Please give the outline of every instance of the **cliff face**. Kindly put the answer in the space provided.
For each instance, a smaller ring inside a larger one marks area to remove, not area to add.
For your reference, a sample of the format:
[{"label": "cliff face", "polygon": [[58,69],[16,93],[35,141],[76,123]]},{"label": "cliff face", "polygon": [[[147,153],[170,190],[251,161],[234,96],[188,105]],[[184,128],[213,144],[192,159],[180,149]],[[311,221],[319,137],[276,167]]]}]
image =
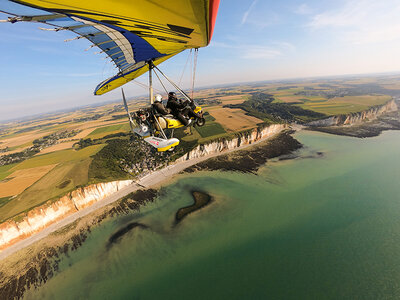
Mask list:
[{"label": "cliff face", "polygon": [[[0,251],[19,241],[24,239],[40,231],[54,223],[107,197],[124,187],[130,185],[134,181],[128,180],[126,181],[119,181],[97,184],[75,190],[53,203],[47,203],[33,209],[24,215],[21,215],[21,221],[9,220],[0,225]],[[176,163],[183,161],[206,156],[234,149],[244,145],[248,145],[258,141],[272,136],[289,127],[285,124],[276,124],[263,128],[258,128],[248,132],[239,134],[231,139],[221,139],[204,145],[200,145],[176,161]]]},{"label": "cliff face", "polygon": [[202,145],[197,146],[197,147],[180,158],[176,162],[183,161],[215,154],[240,147],[241,146],[248,145],[258,141],[272,136],[276,134],[289,127],[287,124],[275,124],[267,127],[262,128],[258,128],[246,133],[241,133],[237,135],[231,139],[225,139],[225,138]]},{"label": "cliff face", "polygon": [[370,121],[375,119],[381,115],[385,113],[396,111],[398,110],[398,106],[395,100],[392,100],[381,106],[373,107],[365,111],[361,112],[344,115],[335,116],[325,119],[311,122],[306,125],[311,126],[322,127],[329,126],[352,125],[359,124],[366,121]]},{"label": "cliff face", "polygon": [[56,202],[44,204],[31,210],[23,216],[21,221],[17,222],[13,220],[10,220],[0,224],[0,251],[15,243],[26,238],[60,220],[99,201],[116,192],[122,188],[131,184],[132,180],[127,180],[125,181],[118,181],[91,185],[87,187],[78,189],[57,200]]}]

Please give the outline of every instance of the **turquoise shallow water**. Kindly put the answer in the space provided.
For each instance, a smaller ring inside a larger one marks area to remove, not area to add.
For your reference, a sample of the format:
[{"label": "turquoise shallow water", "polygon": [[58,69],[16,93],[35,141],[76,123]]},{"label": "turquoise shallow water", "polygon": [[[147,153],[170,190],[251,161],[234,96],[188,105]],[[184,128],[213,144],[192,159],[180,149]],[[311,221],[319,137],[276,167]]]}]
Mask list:
[{"label": "turquoise shallow water", "polygon": [[[400,132],[391,131],[370,139],[359,139],[308,132],[297,133],[295,137],[306,146],[296,160],[270,161],[260,170],[258,175],[237,173],[205,172],[180,177],[171,184],[163,188],[157,200],[137,213],[112,219],[94,230],[85,244],[62,260],[60,273],[39,289],[28,293],[25,297],[32,299],[236,299],[381,299],[400,298]],[[175,210],[192,202],[190,190],[202,190],[212,195],[215,201],[207,207],[187,217],[178,226],[174,226]],[[131,222],[138,222],[147,225],[149,229],[136,228],[125,235],[118,243],[108,246],[108,240],[111,235]]]}]

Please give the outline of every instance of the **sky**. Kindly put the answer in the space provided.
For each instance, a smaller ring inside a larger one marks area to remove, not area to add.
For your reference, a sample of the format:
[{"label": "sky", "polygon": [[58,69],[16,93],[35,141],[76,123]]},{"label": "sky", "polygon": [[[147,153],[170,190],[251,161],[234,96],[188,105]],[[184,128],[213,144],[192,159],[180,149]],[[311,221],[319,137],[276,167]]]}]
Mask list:
[{"label": "sky", "polygon": [[[221,0],[213,40],[208,47],[200,49],[196,75],[196,87],[232,83],[310,77],[392,72],[400,74],[400,1],[396,0],[289,0],[283,1],[261,0]],[[111,62],[95,48],[85,51],[91,44],[83,39],[67,42],[63,41],[76,37],[73,33],[65,31],[55,32],[40,30],[41,24],[35,23],[17,22],[16,24],[0,23],[0,121],[46,112],[113,100],[121,99],[119,89],[100,96],[94,96],[93,91],[97,84],[117,73]],[[187,89],[191,84],[190,62],[184,69],[188,56],[187,51],[162,64],[160,68],[174,80]],[[148,91],[134,82],[124,85],[125,93],[130,97],[144,94]],[[147,84],[147,78],[143,75],[137,81]],[[0,13],[0,19],[6,19],[7,15]],[[5,0],[0,0],[0,7]]]}]

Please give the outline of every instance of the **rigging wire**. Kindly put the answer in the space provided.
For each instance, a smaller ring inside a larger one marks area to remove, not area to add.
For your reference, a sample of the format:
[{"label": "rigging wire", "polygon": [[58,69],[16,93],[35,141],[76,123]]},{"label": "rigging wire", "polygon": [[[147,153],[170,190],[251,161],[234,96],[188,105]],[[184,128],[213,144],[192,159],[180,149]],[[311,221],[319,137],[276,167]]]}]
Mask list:
[{"label": "rigging wire", "polygon": [[184,74],[186,70],[187,64],[188,66],[189,59],[191,59],[192,54],[192,50],[194,49],[190,49],[189,54],[188,56],[183,70],[178,84],[180,87],[182,79]]},{"label": "rigging wire", "polygon": [[[147,90],[149,89],[149,85],[146,84],[135,80],[131,80],[131,82]],[[162,93],[162,91],[160,91],[160,90],[153,87],[154,90],[159,93]]]},{"label": "rigging wire", "polygon": [[[190,71],[189,84],[192,85],[194,84],[192,84],[193,74],[193,62],[194,56],[192,56],[190,63]],[[190,92],[191,91],[187,92],[190,93]]]},{"label": "rigging wire", "polygon": [[158,79],[165,91],[168,96],[168,91],[164,85],[162,81],[156,71],[156,69],[152,69],[154,70],[154,73]]},{"label": "rigging wire", "polygon": [[102,73],[100,79],[101,77],[101,81],[103,81],[105,77],[104,75],[106,67],[107,67],[108,63],[109,62],[105,61],[103,66]]}]

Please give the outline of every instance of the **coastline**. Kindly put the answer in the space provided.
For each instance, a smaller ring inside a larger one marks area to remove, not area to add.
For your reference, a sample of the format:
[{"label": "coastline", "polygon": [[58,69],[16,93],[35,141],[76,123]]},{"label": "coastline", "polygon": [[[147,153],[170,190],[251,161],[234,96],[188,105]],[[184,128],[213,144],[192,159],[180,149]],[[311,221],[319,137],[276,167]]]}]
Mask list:
[{"label": "coastline", "polygon": [[250,144],[245,144],[239,147],[232,149],[221,149],[221,151],[190,159],[191,160],[181,160],[162,169],[149,173],[128,185],[128,186],[122,188],[113,194],[58,221],[50,225],[38,232],[8,247],[0,252],[0,261],[12,254],[44,238],[50,234],[74,222],[83,217],[93,213],[118,200],[129,194],[144,188],[147,189],[157,189],[162,185],[173,179],[173,176],[178,174],[190,167],[206,160],[236,151],[242,150],[268,140],[275,136],[280,134],[283,129],[270,136],[268,135],[255,141]]},{"label": "coastline", "polygon": [[[61,256],[67,255],[82,245],[90,234],[92,228],[117,215],[126,214],[139,210],[141,206],[154,200],[157,195],[159,188],[171,182],[180,174],[201,171],[211,171],[216,170],[255,173],[268,159],[281,156],[289,155],[302,146],[291,134],[296,130],[309,129],[302,126],[292,125],[293,130],[282,130],[276,133],[261,138],[252,142],[233,149],[219,148],[219,152],[214,153],[179,161],[164,168],[146,175],[110,196],[91,205],[51,225],[40,232],[24,240],[19,242],[0,252],[0,259],[2,263],[0,270],[0,299],[22,298],[26,289],[41,286],[58,271],[58,265],[61,260]],[[119,236],[124,234],[124,230],[143,226],[132,222],[128,227],[116,232],[114,237],[117,241]],[[368,122],[365,126],[374,127],[374,122]]]},{"label": "coastline", "polygon": [[346,125],[319,127],[308,127],[306,130],[323,132],[326,133],[337,135],[347,136],[361,138],[366,138],[379,136],[383,131],[392,130],[400,130],[400,111],[393,111],[395,112],[390,112],[375,119],[364,123],[352,125]]},{"label": "coastline", "polygon": [[[230,160],[232,155],[245,161],[254,148],[256,154],[262,149],[266,152],[270,152],[273,146],[289,136],[293,140],[297,141],[289,135],[294,132],[285,130],[272,136],[241,147],[190,160],[186,160],[144,176],[141,180],[122,189],[117,193],[54,224],[39,233],[8,248],[1,253],[0,282],[0,299],[6,299],[21,298],[27,289],[41,286],[58,271],[61,257],[67,255],[70,251],[74,251],[84,243],[93,228],[115,216],[131,213],[139,210],[141,206],[153,201],[157,197],[158,189],[174,180],[176,175],[188,172],[190,167],[196,164],[198,169],[201,163],[206,163],[210,166],[214,164],[213,158],[222,157],[221,160]],[[287,154],[287,143],[282,143],[282,153],[278,153],[275,148],[269,156],[274,157]],[[131,224],[126,228],[121,230],[121,234],[126,230],[139,226],[141,224]],[[118,240],[119,230],[115,235],[115,239]],[[292,150],[298,149],[298,143]],[[237,169],[232,171],[241,171]]]},{"label": "coastline", "polygon": [[[200,145],[164,168],[149,173],[135,180],[127,180],[123,182],[115,182],[103,183],[86,187],[72,192],[49,206],[47,203],[28,212],[20,221],[8,220],[0,225],[0,260],[17,251],[41,239],[51,233],[127,195],[141,188],[156,188],[171,177],[187,168],[186,172],[193,172],[201,169],[235,171],[235,170],[253,172],[257,170],[257,165],[264,163],[268,157],[263,157],[262,151],[251,158],[250,165],[246,163],[238,166],[231,161],[239,159],[225,160],[214,159],[213,163],[214,167],[203,167],[200,162],[254,145],[277,134],[290,127],[282,124],[276,124],[265,127],[257,128],[249,132],[240,134],[231,139],[220,139],[204,145]],[[310,123],[305,129],[340,135],[354,136],[363,138],[379,135],[383,130],[400,129],[400,114],[398,113],[397,98],[392,100],[380,107],[374,107],[364,112],[342,116],[333,117],[323,120]],[[304,127],[293,124],[292,128],[299,131]],[[333,121],[337,126],[329,126]],[[288,145],[289,150],[292,145]]]},{"label": "coastline", "polygon": [[393,99],[384,105],[379,107],[375,107],[363,112],[346,115],[335,116],[324,120],[309,123],[306,130],[322,132],[337,135],[348,136],[360,138],[363,138],[379,136],[383,131],[390,130],[400,130],[400,113],[399,109],[400,103],[400,97],[394,97]]}]

